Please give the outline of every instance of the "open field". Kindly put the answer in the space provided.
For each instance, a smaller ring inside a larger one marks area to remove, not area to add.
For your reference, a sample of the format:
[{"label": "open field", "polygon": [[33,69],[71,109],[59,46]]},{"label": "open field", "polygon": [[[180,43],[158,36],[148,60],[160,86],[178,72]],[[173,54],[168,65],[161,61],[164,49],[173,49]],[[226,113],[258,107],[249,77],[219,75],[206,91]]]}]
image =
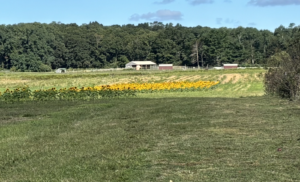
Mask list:
[{"label": "open field", "polygon": [[[56,87],[73,86],[77,84],[99,84],[115,83],[122,79],[130,81],[153,81],[156,76],[158,81],[175,80],[220,80],[221,84],[214,90],[195,92],[140,94],[134,98],[110,99],[102,99],[94,101],[60,101],[32,102],[8,104],[0,103],[0,181],[61,181],[65,182],[86,181],[193,181],[300,181],[300,134],[299,129],[300,103],[264,96],[262,81],[264,70],[237,70],[235,71],[191,72],[139,73],[129,72],[125,74],[104,75],[96,74],[83,74],[81,78],[72,75],[24,74],[1,75],[1,89],[5,88],[4,77],[8,80],[25,80],[30,87],[39,88],[43,83],[45,87],[53,87],[52,83],[57,83]],[[10,88],[17,87],[19,83],[10,83]]]},{"label": "open field", "polygon": [[[7,88],[11,89],[18,88],[28,85],[32,90],[39,89],[47,89],[55,87],[58,89],[62,88],[79,87],[83,87],[121,83],[128,83],[135,82],[139,83],[150,82],[187,81],[197,81],[201,80],[206,81],[220,81],[221,85],[216,90],[211,93],[195,93],[183,94],[183,96],[197,96],[201,95],[206,96],[238,97],[243,96],[259,96],[264,94],[262,81],[265,70],[259,69],[254,69],[252,70],[236,70],[194,71],[173,71],[169,72],[151,71],[143,71],[139,72],[133,71],[123,71],[107,73],[70,73],[66,74],[44,73],[0,73],[0,92],[3,92]],[[151,97],[156,97],[159,95],[151,95]],[[143,95],[143,97],[148,97],[147,95]],[[162,94],[163,98],[166,95]]]},{"label": "open field", "polygon": [[9,104],[0,106],[0,146],[0,181],[170,181],[240,181],[296,181],[300,179],[300,150],[299,115],[300,108],[298,104],[266,97],[248,97],[246,98],[175,98],[153,99],[141,98],[125,99],[100,100],[93,102],[58,102]]}]

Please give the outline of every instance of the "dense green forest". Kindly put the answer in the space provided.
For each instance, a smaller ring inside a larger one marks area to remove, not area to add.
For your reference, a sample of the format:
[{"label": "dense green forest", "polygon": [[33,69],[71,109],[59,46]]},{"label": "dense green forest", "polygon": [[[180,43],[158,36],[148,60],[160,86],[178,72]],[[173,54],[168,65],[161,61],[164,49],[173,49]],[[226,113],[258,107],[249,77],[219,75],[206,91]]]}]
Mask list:
[{"label": "dense green forest", "polygon": [[268,30],[258,30],[255,28],[246,28],[242,27],[234,28],[213,28],[197,26],[198,27],[185,27],[179,24],[175,25],[171,23],[165,24],[158,22],[138,24],[104,26],[96,21],[81,25],[73,24],[65,24],[57,22],[53,22],[49,24],[35,23],[23,23],[11,25],[0,25],[0,64],[2,69],[9,69],[13,71],[48,71],[59,67],[72,68],[94,68],[123,67],[127,62],[135,60],[151,60],[157,63],[171,63],[175,65],[200,66],[218,66],[224,63],[237,63],[245,65],[265,64],[268,58],[278,52],[285,51],[294,38],[300,34],[300,26],[291,23],[289,27],[280,26],[272,32]]}]

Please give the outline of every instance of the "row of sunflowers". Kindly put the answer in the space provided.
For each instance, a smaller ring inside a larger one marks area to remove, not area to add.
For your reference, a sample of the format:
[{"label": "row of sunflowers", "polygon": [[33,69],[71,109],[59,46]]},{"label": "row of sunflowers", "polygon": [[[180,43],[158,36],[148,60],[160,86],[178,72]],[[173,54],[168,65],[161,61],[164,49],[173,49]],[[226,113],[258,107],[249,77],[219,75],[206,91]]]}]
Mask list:
[{"label": "row of sunflowers", "polygon": [[112,90],[126,90],[128,89],[133,90],[139,92],[145,92],[166,91],[187,91],[203,89],[208,89],[215,86],[215,85],[219,84],[219,82],[209,81],[199,81],[195,82],[184,81],[180,82],[173,82],[153,83],[125,83],[117,84],[102,86],[97,86],[92,89],[100,90],[104,90],[108,88]]},{"label": "row of sunflowers", "polygon": [[162,92],[181,92],[203,90],[210,89],[214,87],[219,84],[219,82],[209,81],[200,81],[194,82],[184,81],[182,82],[174,82],[152,83],[123,83],[119,84],[105,85],[90,87],[83,87],[79,88],[75,87],[59,89],[54,88],[48,89],[43,89],[31,91],[29,87],[18,88],[13,90],[7,89],[2,94],[0,91],[0,100],[8,102],[18,101],[33,100],[43,101],[48,100],[75,100],[79,99],[86,100],[104,98],[110,98],[127,97],[136,96],[136,93]]}]

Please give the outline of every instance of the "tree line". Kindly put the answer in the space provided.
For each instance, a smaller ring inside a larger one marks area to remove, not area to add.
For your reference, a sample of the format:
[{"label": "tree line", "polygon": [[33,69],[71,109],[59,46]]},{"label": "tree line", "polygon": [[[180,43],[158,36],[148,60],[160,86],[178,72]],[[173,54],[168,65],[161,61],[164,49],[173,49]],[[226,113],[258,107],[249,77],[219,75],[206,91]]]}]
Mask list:
[{"label": "tree line", "polygon": [[246,28],[242,27],[232,28],[212,28],[199,26],[193,27],[185,27],[179,24],[174,25],[171,23],[164,24],[160,22],[144,23],[136,25],[129,24],[125,25],[119,25],[105,26],[96,22],[91,22],[88,24],[78,25],[73,23],[69,24],[65,24],[58,22],[53,22],[49,24],[45,24],[37,23],[23,23],[11,25],[0,25],[0,67],[3,69],[9,69],[13,71],[47,71],[58,68],[93,68],[124,67],[127,62],[135,60],[151,60],[158,64],[163,63],[178,65],[197,66],[201,67],[212,66],[220,66],[224,63],[238,63],[244,65],[266,64],[269,58],[279,52],[286,51],[290,43],[296,36],[300,34],[300,26],[296,26],[292,22],[288,27],[280,26],[273,32],[266,30],[259,30],[255,28]]}]

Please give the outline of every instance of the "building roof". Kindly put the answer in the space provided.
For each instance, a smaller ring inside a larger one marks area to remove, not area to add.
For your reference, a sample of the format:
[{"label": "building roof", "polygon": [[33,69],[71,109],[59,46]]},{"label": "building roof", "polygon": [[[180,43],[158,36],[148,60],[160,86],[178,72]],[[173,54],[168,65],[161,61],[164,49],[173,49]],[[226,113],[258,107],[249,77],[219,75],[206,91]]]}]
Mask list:
[{"label": "building roof", "polygon": [[151,61],[132,61],[126,64],[127,65],[155,65],[157,64]]},{"label": "building roof", "polygon": [[169,66],[173,66],[173,64],[159,64],[160,67]]},{"label": "building roof", "polygon": [[225,66],[238,66],[238,64],[222,64]]}]

